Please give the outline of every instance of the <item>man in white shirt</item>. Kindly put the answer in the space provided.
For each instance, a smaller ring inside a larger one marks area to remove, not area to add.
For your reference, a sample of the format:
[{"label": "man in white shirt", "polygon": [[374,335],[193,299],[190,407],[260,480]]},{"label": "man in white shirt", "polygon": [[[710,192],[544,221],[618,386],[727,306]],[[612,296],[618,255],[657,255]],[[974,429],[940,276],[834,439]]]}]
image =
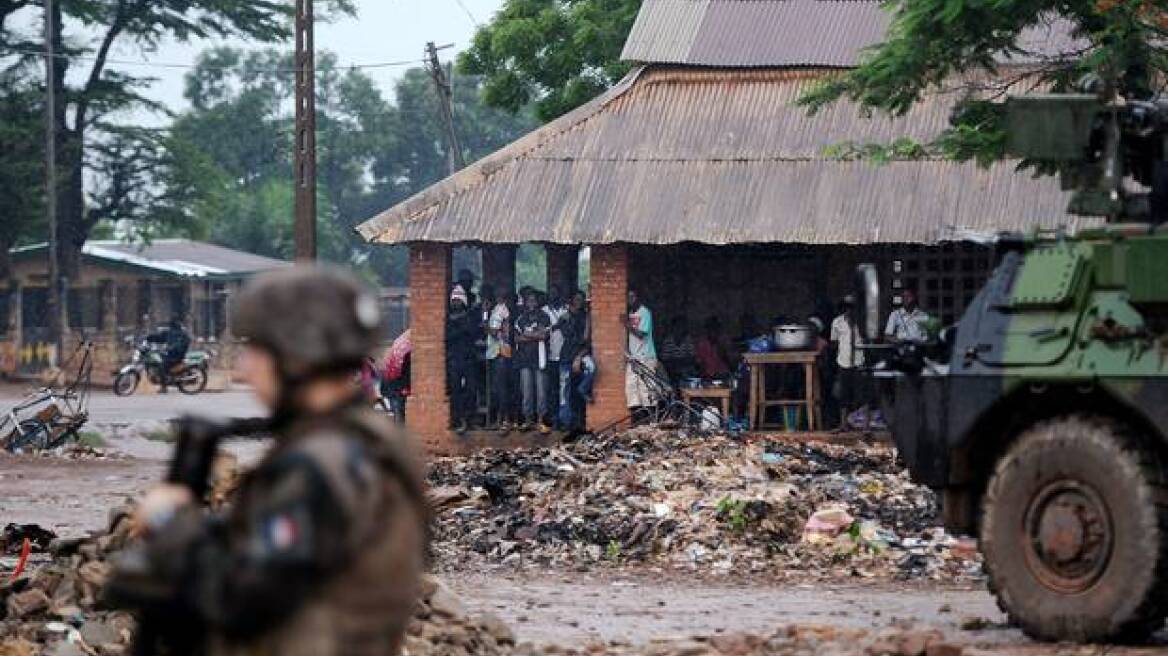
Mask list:
[{"label": "man in white shirt", "polygon": [[[651,311],[641,302],[637,292],[631,288],[628,292],[628,314],[623,318],[628,335],[628,356],[630,361],[626,368],[626,401],[636,423],[643,421],[649,410],[659,402],[647,377],[657,369],[657,355],[653,335],[653,317]],[[640,364],[639,371],[630,363],[635,360]]]},{"label": "man in white shirt", "polygon": [[855,304],[855,296],[849,295],[844,297],[840,305],[840,313],[831,323],[830,338],[836,349],[836,364],[838,368],[833,392],[839,403],[842,421],[841,428],[846,428],[849,413],[864,405],[861,387],[863,383],[862,374],[858,369],[864,365],[864,352],[857,347],[863,345],[859,327],[853,321],[852,314]]},{"label": "man in white shirt", "polygon": [[925,325],[929,319],[929,315],[919,308],[915,293],[911,290],[905,290],[902,294],[902,302],[901,307],[894,310],[889,317],[885,331],[886,338],[895,343],[914,342],[925,342],[927,338],[927,331]]},{"label": "man in white shirt", "polygon": [[558,417],[558,410],[562,403],[562,397],[564,390],[560,380],[561,367],[560,363],[564,340],[562,329],[563,321],[568,313],[568,308],[560,286],[554,284],[549,287],[547,303],[542,309],[549,318],[551,331],[547,347],[548,364],[544,374],[548,377],[547,388],[548,389],[546,415],[554,418]]}]

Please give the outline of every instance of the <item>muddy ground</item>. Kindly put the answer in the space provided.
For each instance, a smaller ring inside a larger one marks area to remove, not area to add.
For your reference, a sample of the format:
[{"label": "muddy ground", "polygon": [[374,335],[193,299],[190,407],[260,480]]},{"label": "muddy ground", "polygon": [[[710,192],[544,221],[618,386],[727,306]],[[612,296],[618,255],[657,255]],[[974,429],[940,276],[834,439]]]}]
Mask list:
[{"label": "muddy ground", "polygon": [[[1112,648],[1036,645],[1008,626],[982,585],[953,586],[927,581],[838,584],[792,584],[738,577],[706,577],[699,580],[686,572],[613,565],[584,571],[497,568],[444,574],[447,581],[472,611],[491,611],[513,626],[519,639],[538,643],[581,644],[592,641],[642,644],[661,638],[743,632],[765,632],[789,625],[826,625],[844,628],[876,629],[909,625],[943,630],[954,642],[996,653],[1075,654],[1118,653],[1168,653],[1168,640],[1137,650]],[[0,455],[0,523],[38,523],[70,537],[103,527],[108,509],[139,493],[161,477],[172,446],[156,439],[167,415],[187,410],[219,408],[222,415],[235,416],[251,411],[245,396],[198,397],[203,402],[194,407],[186,396],[173,401],[151,398],[149,421],[134,421],[134,408],[111,396],[96,403],[107,420],[92,427],[106,440],[106,457],[18,456]],[[227,446],[245,462],[256,460],[266,445],[242,440]],[[4,390],[0,390],[0,407],[5,406]]]}]

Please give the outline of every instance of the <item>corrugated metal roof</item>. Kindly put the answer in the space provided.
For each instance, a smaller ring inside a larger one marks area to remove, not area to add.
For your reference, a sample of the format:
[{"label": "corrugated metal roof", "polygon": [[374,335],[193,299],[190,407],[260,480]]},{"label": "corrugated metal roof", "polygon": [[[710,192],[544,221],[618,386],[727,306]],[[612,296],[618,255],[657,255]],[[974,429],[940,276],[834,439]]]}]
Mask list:
[{"label": "corrugated metal roof", "polygon": [[182,275],[215,275],[248,274],[289,266],[288,262],[224,247],[210,243],[183,239],[162,239],[138,244],[110,240],[87,242],[83,248],[85,254],[111,259],[130,258],[143,265],[170,271]]},{"label": "corrugated metal roof", "polygon": [[[115,240],[89,240],[83,245],[82,254],[89,257],[136,266],[167,274],[186,277],[208,277],[246,275],[288,266],[288,262],[232,249],[205,242],[182,239],[160,239],[147,243],[131,243]],[[47,249],[46,245],[42,243],[12,250],[13,254],[27,254]]]},{"label": "corrugated metal roof", "polygon": [[654,67],[634,71],[616,89],[363,224],[359,229],[364,238],[377,242],[442,241],[597,243],[632,242],[660,244],[693,241],[712,243],[786,242],[813,243],[934,242],[961,231],[986,232],[1060,226],[1075,228],[1083,221],[1064,212],[1068,198],[1053,178],[1033,179],[1004,162],[987,170],[947,161],[896,162],[885,165],[825,158],[824,148],[847,141],[886,143],[902,135],[928,140],[947,124],[952,98],[930,97],[903,119],[861,118],[855,105],[842,102],[813,117],[790,103],[823,71],[740,70]]},{"label": "corrugated metal roof", "polygon": [[[858,64],[863,50],[883,40],[893,15],[876,0],[645,0],[626,42],[621,59],[644,63],[669,63],[708,66],[795,66],[850,67]],[[1025,31],[1018,45],[1035,56],[1017,56],[1012,63],[1026,63],[1072,50],[1075,46],[1069,37],[1069,23],[1053,21]]]}]

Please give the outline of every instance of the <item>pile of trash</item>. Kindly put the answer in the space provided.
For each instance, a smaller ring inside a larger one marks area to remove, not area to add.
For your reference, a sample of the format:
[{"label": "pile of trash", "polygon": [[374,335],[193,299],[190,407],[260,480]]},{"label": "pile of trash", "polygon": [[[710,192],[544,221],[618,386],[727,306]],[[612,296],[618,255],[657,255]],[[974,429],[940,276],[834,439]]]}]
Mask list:
[{"label": "pile of trash", "polygon": [[491,565],[579,568],[634,564],[700,573],[764,575],[780,579],[888,578],[963,581],[981,577],[980,561],[973,541],[947,535],[939,523],[937,500],[930,490],[912,484],[887,444],[798,443],[777,439],[741,440],[728,437],[703,437],[682,432],[643,428],[553,448],[522,451],[486,451],[467,457],[437,459],[430,470],[431,496],[437,509],[435,549],[440,567],[448,571]]},{"label": "pile of trash", "polygon": [[49,547],[52,557],[49,561],[22,562],[14,572],[0,572],[0,654],[69,656],[98,654],[110,656],[128,653],[134,622],[127,613],[99,609],[99,594],[109,575],[111,567],[107,557],[123,548],[131,538],[130,507],[121,507],[111,511],[109,530],[99,536],[72,540],[54,540]]},{"label": "pile of trash", "polygon": [[[51,556],[28,561],[26,552],[17,570],[8,557],[0,561],[0,656],[119,656],[130,653],[136,625],[130,614],[101,607],[100,592],[111,572],[110,557],[133,540],[131,505],[112,510],[108,531],[84,539],[60,540],[35,525],[9,525],[0,536],[0,554],[13,553],[11,545],[36,545],[22,550],[50,551]],[[425,577],[416,611],[405,639],[406,653],[415,656],[500,656],[511,653],[516,644],[510,628],[493,615],[472,616],[455,595],[433,577]]]}]

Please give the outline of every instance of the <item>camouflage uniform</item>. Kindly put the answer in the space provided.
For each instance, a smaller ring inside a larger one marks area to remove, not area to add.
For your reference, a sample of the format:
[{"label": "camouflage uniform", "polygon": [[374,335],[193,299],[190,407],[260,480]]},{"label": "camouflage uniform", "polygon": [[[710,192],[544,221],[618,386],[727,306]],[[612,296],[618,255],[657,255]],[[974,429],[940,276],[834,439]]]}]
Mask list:
[{"label": "camouflage uniform", "polygon": [[233,508],[223,519],[207,518],[195,508],[183,509],[147,547],[148,558],[161,572],[179,562],[178,605],[204,621],[210,636],[208,654],[396,654],[416,597],[424,546],[423,509],[419,481],[408,455],[401,452],[383,418],[356,406],[333,415],[295,420],[276,446],[246,478]]},{"label": "camouflage uniform", "polygon": [[[243,295],[236,331],[276,356],[283,381],[275,419],[276,445],[243,480],[233,507],[223,516],[209,515],[194,506],[181,507],[169,521],[153,529],[140,554],[142,580],[155,582],[154,603],[146,592],[134,604],[170,628],[165,642],[183,653],[313,655],[398,653],[416,599],[425,550],[426,507],[419,470],[400,431],[362,403],[355,387],[351,404],[313,416],[296,408],[294,391],[325,373],[334,375],[355,367],[376,338],[377,322],[361,305],[365,300],[358,286],[342,275],[310,269],[277,274]],[[176,624],[187,632],[175,637]]]}]

